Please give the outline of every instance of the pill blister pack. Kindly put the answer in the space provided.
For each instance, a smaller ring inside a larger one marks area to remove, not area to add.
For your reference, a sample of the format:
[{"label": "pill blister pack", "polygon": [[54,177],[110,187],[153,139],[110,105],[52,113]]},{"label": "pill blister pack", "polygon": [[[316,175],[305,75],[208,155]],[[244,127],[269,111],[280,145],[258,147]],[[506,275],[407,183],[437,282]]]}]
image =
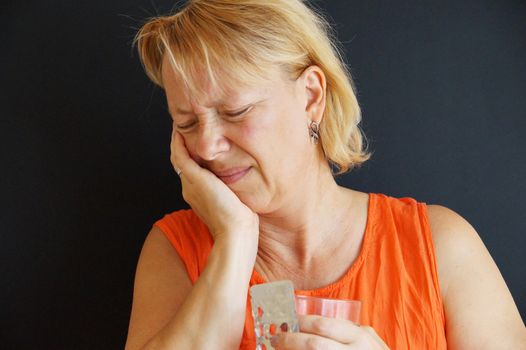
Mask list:
[{"label": "pill blister pack", "polygon": [[295,305],[294,290],[292,282],[287,280],[256,285],[252,286],[250,290],[251,305],[254,322],[256,337],[256,350],[267,350],[274,349],[270,343],[270,338],[282,332],[299,332],[299,327],[295,309]]}]

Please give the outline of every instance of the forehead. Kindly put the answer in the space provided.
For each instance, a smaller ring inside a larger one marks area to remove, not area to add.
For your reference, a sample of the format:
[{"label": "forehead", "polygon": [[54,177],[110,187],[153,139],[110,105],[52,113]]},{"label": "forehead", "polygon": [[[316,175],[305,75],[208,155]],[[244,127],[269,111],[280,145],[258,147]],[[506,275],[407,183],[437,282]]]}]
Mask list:
[{"label": "forehead", "polygon": [[164,88],[168,102],[169,109],[173,112],[179,107],[185,109],[192,103],[196,103],[203,106],[228,105],[235,107],[236,104],[240,104],[247,100],[275,93],[278,88],[286,83],[285,77],[281,69],[274,69],[268,73],[265,79],[261,78],[259,82],[251,84],[243,83],[240,81],[231,81],[234,79],[227,79],[222,71],[215,71],[214,74],[216,78],[217,85],[212,82],[208,73],[204,67],[193,74],[188,74],[188,78],[194,86],[191,88],[175,70],[165,55],[162,66],[162,75]]}]

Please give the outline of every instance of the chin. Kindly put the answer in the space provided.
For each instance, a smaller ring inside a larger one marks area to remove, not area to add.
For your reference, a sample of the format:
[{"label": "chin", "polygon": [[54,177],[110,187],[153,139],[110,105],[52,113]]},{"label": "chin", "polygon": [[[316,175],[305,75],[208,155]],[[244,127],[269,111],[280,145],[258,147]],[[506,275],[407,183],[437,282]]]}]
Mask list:
[{"label": "chin", "polygon": [[257,195],[252,193],[242,192],[244,193],[236,193],[239,199],[256,214],[263,214],[269,212],[270,207],[269,205],[269,201],[264,199]]}]

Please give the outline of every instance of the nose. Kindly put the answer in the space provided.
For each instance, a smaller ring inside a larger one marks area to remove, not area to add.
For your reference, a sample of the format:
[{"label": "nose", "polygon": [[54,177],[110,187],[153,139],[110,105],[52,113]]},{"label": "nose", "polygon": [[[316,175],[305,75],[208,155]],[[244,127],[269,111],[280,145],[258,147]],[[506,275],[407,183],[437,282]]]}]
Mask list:
[{"label": "nose", "polygon": [[220,120],[214,117],[214,119],[202,122],[199,127],[195,142],[195,151],[200,158],[206,161],[210,161],[215,159],[230,149],[230,141],[224,136],[224,128]]}]

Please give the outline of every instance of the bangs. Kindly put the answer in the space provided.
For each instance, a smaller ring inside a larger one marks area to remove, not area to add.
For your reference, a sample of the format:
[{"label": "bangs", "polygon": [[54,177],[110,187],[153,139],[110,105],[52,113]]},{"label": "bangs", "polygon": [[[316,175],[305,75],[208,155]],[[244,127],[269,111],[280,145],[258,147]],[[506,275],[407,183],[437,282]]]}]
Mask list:
[{"label": "bangs", "polygon": [[[199,87],[205,83],[223,91],[230,88],[250,87],[269,80],[270,71],[286,67],[279,61],[290,61],[290,54],[283,58],[276,54],[275,47],[271,49],[269,45],[275,46],[275,42],[270,44],[268,37],[254,32],[249,26],[243,27],[239,20],[239,12],[231,7],[221,8],[221,16],[216,16],[209,8],[201,9],[201,3],[197,2],[173,16],[157,18],[145,25],[135,39],[140,43],[139,48],[148,75],[157,85],[164,87],[162,79],[162,64],[164,55],[170,63],[174,72],[186,86],[191,94],[199,98],[204,92]],[[209,81],[202,81],[204,76]],[[274,56],[268,53],[274,51]],[[235,15],[237,22],[233,22]]]}]

